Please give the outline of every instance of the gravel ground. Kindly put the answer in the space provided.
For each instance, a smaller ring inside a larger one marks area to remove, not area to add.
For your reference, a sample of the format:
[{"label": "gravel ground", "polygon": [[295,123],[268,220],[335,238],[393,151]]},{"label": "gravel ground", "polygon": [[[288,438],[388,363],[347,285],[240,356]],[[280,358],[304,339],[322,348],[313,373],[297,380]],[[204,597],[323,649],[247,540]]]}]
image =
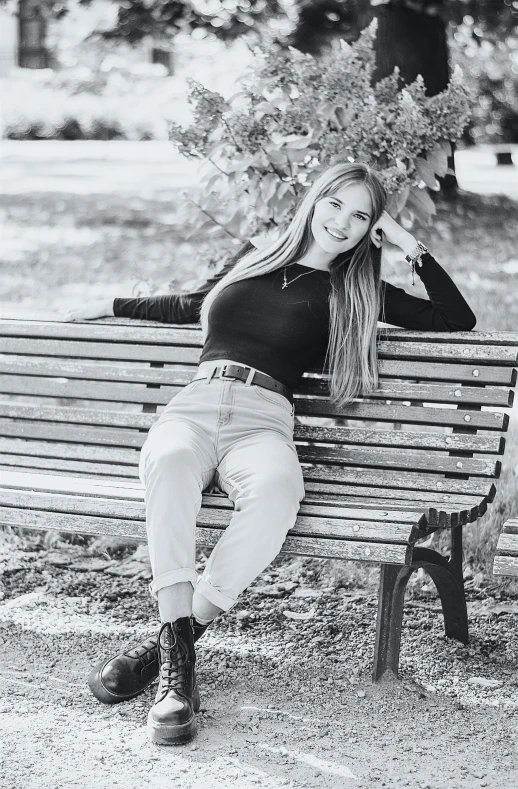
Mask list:
[{"label": "gravel ground", "polygon": [[134,558],[123,551],[92,555],[92,548],[60,542],[50,545],[35,535],[22,540],[14,534],[0,533],[0,553],[3,585],[0,606],[0,736],[5,757],[0,780],[1,789],[57,789],[71,787],[136,789],[142,785],[204,789],[297,787],[332,788],[410,787],[436,789],[509,788],[517,784],[518,682],[518,600],[498,588],[469,591],[471,642],[467,647],[443,638],[438,598],[420,578],[409,591],[403,638],[400,681],[372,685],[370,676],[377,602],[374,584],[359,589],[343,580],[337,582],[331,563],[278,558],[243,596],[238,606],[210,628],[196,647],[202,703],[196,740],[176,749],[150,744],[144,724],[155,693],[154,685],[138,699],[111,707],[101,705],[89,692],[85,678],[91,665],[158,632],[156,606],[147,591],[149,568],[142,546]]}]

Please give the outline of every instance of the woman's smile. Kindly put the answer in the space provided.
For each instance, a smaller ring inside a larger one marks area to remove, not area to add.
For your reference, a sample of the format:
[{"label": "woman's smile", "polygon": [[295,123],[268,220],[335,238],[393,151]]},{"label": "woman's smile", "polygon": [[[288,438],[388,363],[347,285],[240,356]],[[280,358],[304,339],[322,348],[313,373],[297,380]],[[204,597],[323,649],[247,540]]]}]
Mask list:
[{"label": "woman's smile", "polygon": [[347,240],[347,236],[343,234],[335,229],[327,226],[325,226],[325,228],[329,235],[334,239],[338,241],[342,241]]}]

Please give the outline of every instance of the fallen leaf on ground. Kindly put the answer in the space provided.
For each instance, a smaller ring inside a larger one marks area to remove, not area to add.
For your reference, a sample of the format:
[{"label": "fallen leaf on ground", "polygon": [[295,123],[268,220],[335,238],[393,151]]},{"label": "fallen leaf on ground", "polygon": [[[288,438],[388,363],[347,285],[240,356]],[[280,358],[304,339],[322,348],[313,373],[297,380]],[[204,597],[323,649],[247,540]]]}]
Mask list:
[{"label": "fallen leaf on ground", "polygon": [[308,612],[296,612],[288,610],[283,611],[284,616],[289,619],[302,621],[306,621],[312,618],[315,614],[315,610],[313,609]]},{"label": "fallen leaf on ground", "polygon": [[472,677],[468,679],[468,685],[474,685],[479,686],[485,688],[495,688],[499,687],[503,684],[500,680],[488,679],[480,677]]}]

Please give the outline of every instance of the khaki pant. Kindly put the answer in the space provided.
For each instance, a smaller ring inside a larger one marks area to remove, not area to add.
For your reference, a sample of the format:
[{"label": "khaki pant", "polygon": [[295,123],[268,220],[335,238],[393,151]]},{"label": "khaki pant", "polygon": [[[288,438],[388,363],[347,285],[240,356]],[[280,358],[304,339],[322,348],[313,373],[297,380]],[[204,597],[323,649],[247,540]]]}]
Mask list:
[{"label": "khaki pant", "polygon": [[[239,595],[278,554],[289,529],[293,527],[304,492],[303,477],[293,441],[294,408],[284,396],[266,389],[236,381],[216,378],[208,383],[205,379],[191,382],[172,399],[150,431],[142,450],[140,461],[140,477],[145,488],[146,524],[153,580],[148,588],[156,600],[158,589],[187,580],[208,600],[226,612],[234,606]],[[213,483],[227,493],[234,506],[233,518],[212,552],[201,578],[195,572],[195,527],[203,491]]]}]

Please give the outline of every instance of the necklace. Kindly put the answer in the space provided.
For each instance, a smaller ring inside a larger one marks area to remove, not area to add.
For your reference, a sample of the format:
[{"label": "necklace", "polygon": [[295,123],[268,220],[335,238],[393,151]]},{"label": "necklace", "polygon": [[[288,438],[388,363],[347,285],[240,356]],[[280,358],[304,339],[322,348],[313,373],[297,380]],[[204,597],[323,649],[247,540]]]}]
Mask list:
[{"label": "necklace", "polygon": [[282,289],[283,289],[287,288],[289,284],[291,284],[297,280],[298,279],[317,270],[312,268],[308,271],[304,272],[293,279],[289,281],[287,280],[286,275],[286,267],[284,267],[284,271]]}]

